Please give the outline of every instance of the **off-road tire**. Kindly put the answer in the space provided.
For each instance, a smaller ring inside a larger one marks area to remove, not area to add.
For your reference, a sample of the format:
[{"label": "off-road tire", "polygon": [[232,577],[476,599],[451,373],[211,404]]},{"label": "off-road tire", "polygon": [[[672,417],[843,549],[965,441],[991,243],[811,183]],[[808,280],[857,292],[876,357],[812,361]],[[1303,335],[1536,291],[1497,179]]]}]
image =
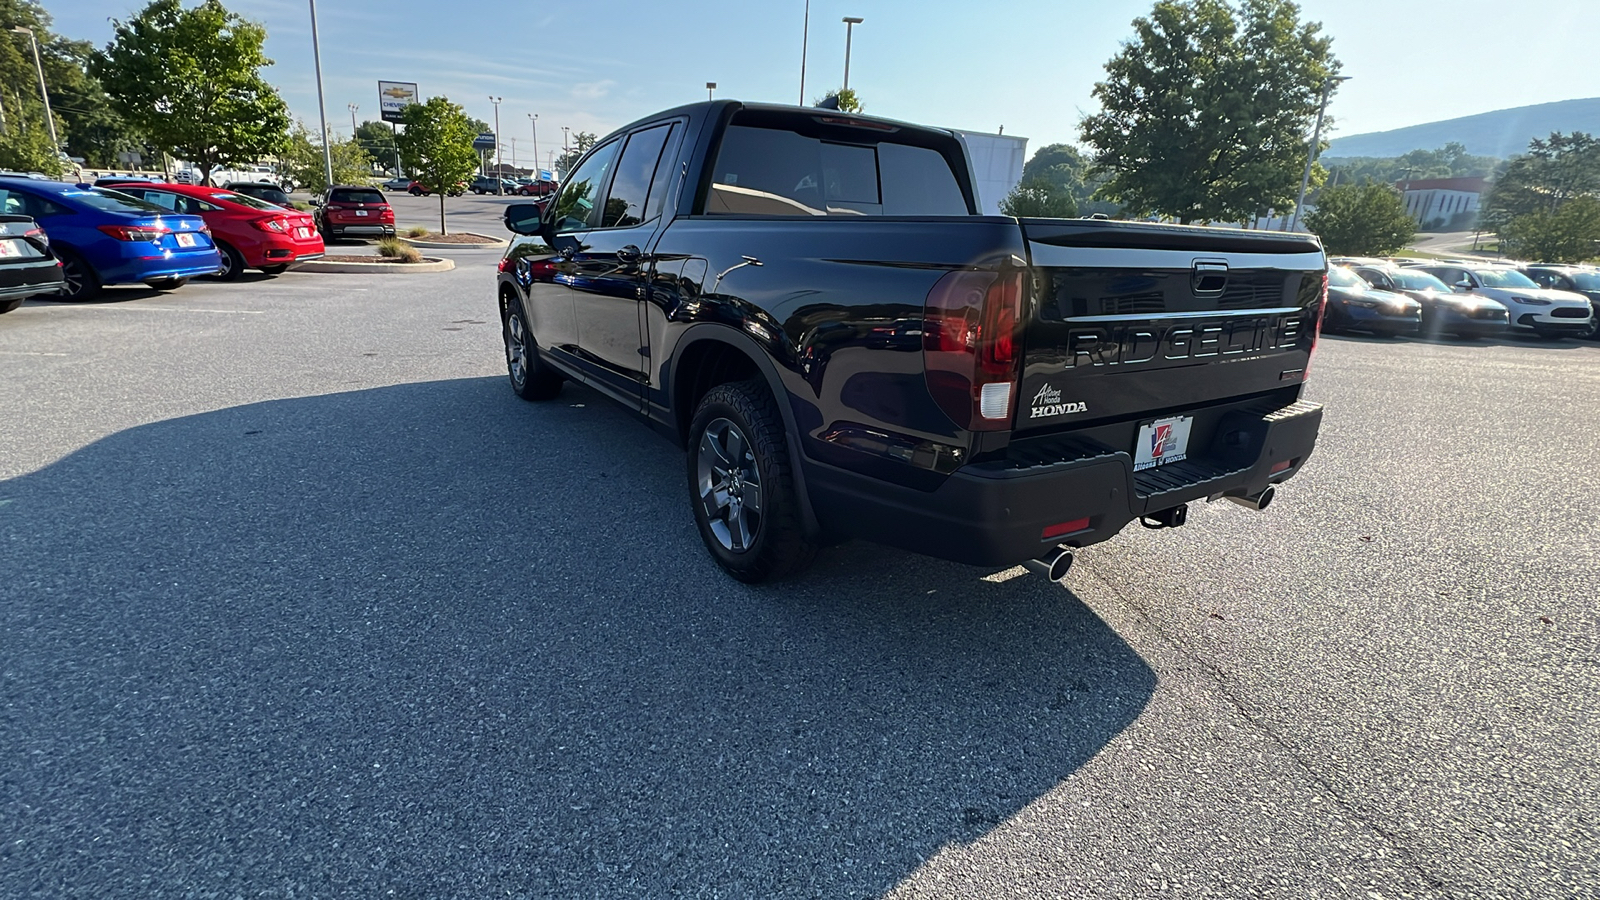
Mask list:
[{"label": "off-road tire", "polygon": [[[783,419],[766,384],[758,379],[714,386],[701,400],[690,425],[686,466],[691,506],[702,540],[717,563],[733,578],[749,584],[777,580],[798,574],[812,563],[819,547],[804,531]],[[747,546],[741,550],[727,548],[712,529],[712,512],[703,496],[701,462],[708,427],[727,421],[742,434],[746,450],[753,458],[746,461],[759,476],[760,499],[759,520]]]}]

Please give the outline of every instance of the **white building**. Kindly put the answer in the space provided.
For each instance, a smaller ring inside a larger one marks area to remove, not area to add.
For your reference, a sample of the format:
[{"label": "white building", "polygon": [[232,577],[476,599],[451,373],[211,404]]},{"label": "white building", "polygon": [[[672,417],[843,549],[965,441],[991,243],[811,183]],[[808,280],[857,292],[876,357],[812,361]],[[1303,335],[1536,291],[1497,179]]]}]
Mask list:
[{"label": "white building", "polygon": [[1396,186],[1402,193],[1406,212],[1422,227],[1444,227],[1453,224],[1465,230],[1475,220],[1483,193],[1487,190],[1487,179],[1480,177],[1459,177],[1455,178],[1421,179],[1396,182]]},{"label": "white building", "polygon": [[1020,181],[1026,160],[1026,138],[1007,135],[953,130],[965,147],[972,171],[980,213],[986,215],[1000,215],[999,204]]}]

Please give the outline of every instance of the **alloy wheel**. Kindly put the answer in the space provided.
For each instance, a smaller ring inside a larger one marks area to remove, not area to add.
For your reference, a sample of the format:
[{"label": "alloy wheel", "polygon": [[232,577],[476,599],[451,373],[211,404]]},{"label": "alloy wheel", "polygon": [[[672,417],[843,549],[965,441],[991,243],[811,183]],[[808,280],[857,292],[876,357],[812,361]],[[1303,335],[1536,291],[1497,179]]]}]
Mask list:
[{"label": "alloy wheel", "polygon": [[505,333],[505,344],[509,375],[515,387],[520,390],[527,380],[528,348],[527,334],[520,315],[512,311],[507,318]]},{"label": "alloy wheel", "polygon": [[748,438],[734,422],[726,418],[717,418],[705,427],[697,451],[697,492],[711,532],[723,548],[733,552],[743,552],[749,549],[759,532],[762,516],[762,488],[758,467]]}]

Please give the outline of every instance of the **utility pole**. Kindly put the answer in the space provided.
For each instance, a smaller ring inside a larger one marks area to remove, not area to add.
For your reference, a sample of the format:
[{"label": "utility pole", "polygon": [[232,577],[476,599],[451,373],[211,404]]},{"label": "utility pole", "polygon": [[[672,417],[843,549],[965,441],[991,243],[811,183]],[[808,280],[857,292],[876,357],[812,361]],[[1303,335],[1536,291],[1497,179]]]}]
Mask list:
[{"label": "utility pole", "polygon": [[799,106],[805,106],[805,92],[806,60],[808,48],[809,13],[809,0],[805,0],[805,7],[803,24],[802,57],[800,72],[800,89]]},{"label": "utility pole", "polygon": [[352,140],[355,140],[356,131],[358,127],[357,123],[356,114],[359,108],[358,104],[346,104],[352,116]]},{"label": "utility pole", "polygon": [[320,61],[320,53],[315,6],[315,0],[308,0],[310,11],[311,28],[318,97],[326,182],[330,188],[333,183],[333,178],[324,92]]},{"label": "utility pole", "polygon": [[1332,88],[1340,82],[1350,80],[1350,76],[1330,76],[1324,82],[1318,114],[1316,119],[1307,159],[1294,210],[1285,230],[1293,233],[1298,227],[1311,172],[1319,149],[1320,133]]},{"label": "utility pole", "polygon": [[847,44],[845,57],[844,76],[844,82],[841,90],[848,90],[849,84],[849,76],[852,34],[854,25],[862,23],[864,19],[860,17],[845,17],[841,20],[847,25]]},{"label": "utility pole", "polygon": [[500,125],[498,116],[500,103],[503,101],[503,97],[489,97],[495,108],[494,118],[495,122],[495,154],[497,195],[503,196],[504,192],[502,178],[502,160],[499,137],[500,131]]},{"label": "utility pole", "polygon": [[715,82],[707,82],[706,87],[708,91],[708,101],[713,99],[713,93],[717,85]]},{"label": "utility pole", "polygon": [[12,28],[12,31],[29,35],[32,46],[48,127],[54,149],[59,150],[60,146],[55,125],[46,83],[36,34],[30,27],[19,25]]},{"label": "utility pole", "polygon": [[537,141],[537,114],[528,113],[533,135],[533,147],[534,181],[542,181],[539,169],[539,157]]}]

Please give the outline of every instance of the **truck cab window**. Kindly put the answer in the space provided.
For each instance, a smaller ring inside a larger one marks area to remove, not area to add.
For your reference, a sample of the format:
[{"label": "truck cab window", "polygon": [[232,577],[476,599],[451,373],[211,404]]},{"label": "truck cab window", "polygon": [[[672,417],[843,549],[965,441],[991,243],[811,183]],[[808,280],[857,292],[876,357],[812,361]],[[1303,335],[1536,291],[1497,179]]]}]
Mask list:
[{"label": "truck cab window", "polygon": [[713,172],[705,209],[706,214],[805,216],[917,215],[967,215],[970,211],[950,163],[937,150],[883,140],[868,132],[842,140],[830,140],[780,128],[734,125],[728,126]]},{"label": "truck cab window", "polygon": [[630,136],[618,162],[616,173],[609,191],[601,221],[601,227],[629,227],[641,224],[649,217],[645,212],[653,178],[661,155],[672,126],[668,124],[642,130]]}]

